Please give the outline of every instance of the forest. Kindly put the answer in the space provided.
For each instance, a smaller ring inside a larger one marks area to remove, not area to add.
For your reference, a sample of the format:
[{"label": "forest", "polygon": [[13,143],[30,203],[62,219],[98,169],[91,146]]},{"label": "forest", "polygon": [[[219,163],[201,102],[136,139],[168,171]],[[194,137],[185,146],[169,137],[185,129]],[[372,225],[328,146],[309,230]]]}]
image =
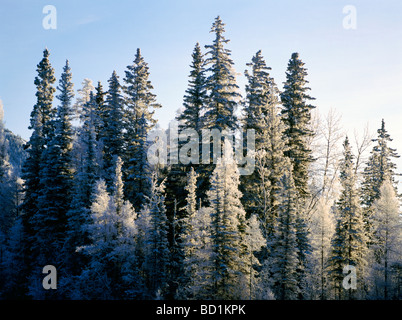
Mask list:
[{"label": "forest", "polygon": [[[341,115],[334,109],[322,116],[309,93],[307,68],[297,52],[290,54],[283,89],[279,89],[270,73],[271,69],[260,50],[251,58],[244,71],[246,82],[243,95],[239,88],[223,21],[217,16],[211,27],[212,42],[203,46],[197,42],[192,53],[188,85],[180,108],[172,121],[177,127],[178,136],[172,140],[171,131],[159,127],[154,112],[160,107],[150,79],[150,69],[139,48],[122,76],[113,71],[106,85],[85,78],[76,94],[68,59],[58,80],[51,64],[50,50],[45,49],[36,69],[36,102],[30,115],[30,137],[27,142],[4,127],[3,107],[0,100],[0,299],[107,300],[396,300],[402,299],[402,218],[395,160],[399,157],[383,119],[378,119],[378,129],[373,135],[367,130],[358,136],[346,136],[341,125]],[[45,270],[50,265],[57,271],[57,287],[47,283]],[[216,139],[205,132],[232,133],[232,140],[223,134]],[[160,159],[169,157],[170,161],[150,161],[150,149]],[[253,170],[243,170],[251,162]]]}]

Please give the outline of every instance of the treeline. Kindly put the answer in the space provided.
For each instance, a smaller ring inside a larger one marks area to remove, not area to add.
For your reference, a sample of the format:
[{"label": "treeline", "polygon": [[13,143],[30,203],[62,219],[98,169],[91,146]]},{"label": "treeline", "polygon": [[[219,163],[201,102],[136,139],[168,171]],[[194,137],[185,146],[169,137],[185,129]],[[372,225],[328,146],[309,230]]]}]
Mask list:
[{"label": "treeline", "polygon": [[[292,54],[287,67],[283,90],[279,90],[260,50],[253,56],[244,74],[247,79],[244,98],[240,93],[222,20],[217,16],[210,31],[216,36],[204,53],[197,42],[192,55],[191,69],[182,109],[176,117],[180,133],[190,129],[201,137],[203,130],[233,131],[238,129],[255,131],[255,148],[251,151],[244,142],[244,152],[255,157],[255,170],[249,175],[241,175],[230,145],[223,143],[224,155],[218,161],[151,165],[147,156],[151,142],[149,137],[156,128],[154,113],[160,107],[149,78],[149,68],[138,48],[132,64],[128,65],[122,82],[114,70],[105,90],[100,82],[95,86],[86,78],[75,101],[71,70],[67,60],[57,84],[47,48],[38,66],[35,81],[37,99],[30,116],[31,136],[25,147],[27,155],[21,172],[12,169],[5,146],[3,122],[0,117],[0,195],[7,194],[7,207],[2,199],[0,239],[0,298],[9,299],[400,299],[402,279],[400,202],[397,188],[395,158],[400,156],[388,145],[392,140],[386,130],[384,119],[374,139],[364,136],[353,151],[349,138],[343,135],[337,114],[332,111],[322,120],[315,116],[313,98],[308,93],[307,69],[297,53]],[[57,289],[44,289],[42,268],[51,264],[57,269]],[[194,146],[201,160],[201,141]],[[366,160],[363,153],[373,144],[370,154]],[[179,148],[192,139],[190,135],[187,141],[179,141]]]}]

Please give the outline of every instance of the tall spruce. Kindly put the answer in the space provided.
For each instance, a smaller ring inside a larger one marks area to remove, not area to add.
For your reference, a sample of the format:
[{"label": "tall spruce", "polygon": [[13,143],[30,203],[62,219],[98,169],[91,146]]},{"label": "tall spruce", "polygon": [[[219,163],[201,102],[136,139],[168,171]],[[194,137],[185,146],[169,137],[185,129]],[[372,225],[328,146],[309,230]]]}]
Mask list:
[{"label": "tall spruce", "polygon": [[279,92],[273,78],[270,77],[269,70],[272,70],[267,65],[260,51],[252,58],[252,62],[247,64],[251,69],[250,71],[246,70],[245,73],[248,82],[246,86],[246,96],[244,110],[243,127],[243,131],[251,130],[255,130],[255,147],[256,167],[254,171],[251,175],[246,175],[241,177],[241,189],[243,193],[243,203],[248,214],[257,213],[261,222],[266,237],[270,235],[275,224],[277,211],[279,203],[278,194],[280,187],[280,180],[283,172],[288,163],[284,155],[287,140],[283,138],[284,129],[284,125],[281,120],[279,105]]},{"label": "tall spruce", "polygon": [[53,86],[56,80],[54,74],[54,70],[51,65],[49,59],[49,52],[46,48],[43,53],[43,57],[37,66],[36,70],[38,74],[35,78],[36,94],[37,101],[33,108],[30,118],[30,124],[29,128],[32,132],[31,136],[26,146],[28,155],[23,165],[22,172],[22,177],[24,180],[24,189],[25,193],[24,200],[22,204],[22,223],[24,235],[24,240],[23,247],[25,260],[24,263],[26,268],[21,275],[23,277],[27,276],[28,271],[36,258],[37,252],[30,250],[35,240],[36,233],[33,220],[39,209],[38,199],[41,192],[40,177],[40,172],[42,156],[43,151],[47,146],[50,140],[50,135],[53,130],[53,121],[56,111],[52,104],[54,96],[56,90]]},{"label": "tall spruce", "polygon": [[[232,51],[224,47],[230,40],[226,39],[224,35],[224,24],[219,16],[215,18],[210,32],[216,34],[212,44],[204,46],[207,50],[205,62],[207,77],[206,81],[207,99],[205,109],[202,118],[202,129],[211,130],[216,129],[220,134],[225,130],[229,132],[238,129],[238,120],[236,114],[236,109],[241,98],[235,75],[234,64],[230,56]],[[201,199],[203,199],[204,204],[207,204],[205,195],[210,185],[210,177],[215,167],[213,156],[220,157],[220,154],[214,155],[212,140],[207,134],[203,139],[202,143],[210,147],[210,154],[209,163],[203,163],[198,172],[200,175],[198,191]]]},{"label": "tall spruce", "polygon": [[67,59],[57,88],[60,93],[57,97],[60,102],[54,122],[55,131],[45,150],[42,153],[42,158],[40,168],[40,182],[41,190],[38,199],[38,212],[33,218],[36,235],[36,240],[34,246],[42,256],[41,264],[45,263],[57,266],[62,262],[62,251],[65,240],[66,227],[67,223],[67,213],[70,208],[72,197],[73,183],[72,150],[73,142],[72,115],[73,117],[72,100],[74,95],[71,70]]},{"label": "tall spruce", "polygon": [[[341,191],[340,196],[336,204],[337,220],[334,236],[332,240],[332,250],[330,256],[330,275],[333,285],[336,299],[353,299],[362,297],[367,274],[367,239],[364,227],[363,213],[360,205],[359,196],[356,185],[356,176],[354,170],[354,159],[348,138],[347,136],[343,144],[344,150],[340,170]],[[345,291],[342,285],[344,276],[343,269],[346,266],[352,266],[356,268],[356,273],[359,280],[357,290],[349,289]]]},{"label": "tall spruce", "polygon": [[108,186],[110,188],[112,182],[113,170],[113,156],[123,156],[123,142],[124,144],[123,136],[124,122],[123,124],[124,106],[124,100],[122,94],[122,88],[119,82],[117,73],[114,70],[113,73],[109,80],[109,88],[107,93],[105,102],[100,102],[100,93],[97,102],[97,106],[102,105],[101,117],[102,125],[103,129],[100,135],[103,143],[104,161],[103,166],[104,164],[105,179]]},{"label": "tall spruce", "polygon": [[[213,254],[211,255],[212,273],[210,277],[212,281],[212,290],[214,299],[244,299],[250,297],[250,280],[255,277],[255,273],[250,270],[252,262],[256,262],[254,254],[259,248],[256,249],[252,243],[247,242],[248,239],[247,234],[261,231],[247,224],[246,213],[241,203],[240,199],[242,195],[238,188],[240,183],[237,164],[233,159],[230,144],[225,143],[225,156],[220,159],[211,177],[211,187],[207,194],[210,205],[209,207],[211,218],[211,241]],[[261,234],[254,234],[254,240],[261,238]]]},{"label": "tall spruce", "polygon": [[293,176],[296,188],[301,198],[305,198],[309,196],[308,179],[308,172],[309,164],[313,161],[312,152],[309,147],[307,140],[315,134],[310,127],[311,115],[311,111],[314,107],[308,102],[315,99],[306,93],[311,89],[305,85],[309,84],[306,78],[307,74],[307,70],[299,57],[299,53],[293,53],[287,67],[286,78],[281,96],[283,120],[285,124],[285,131],[284,133],[287,138],[288,149],[285,153],[291,160],[293,167]]},{"label": "tall spruce", "polygon": [[155,109],[160,108],[160,104],[156,103],[156,95],[152,93],[153,87],[149,78],[149,68],[142,55],[140,49],[137,50],[133,64],[128,66],[125,72],[124,85],[124,90],[126,102],[125,115],[125,138],[124,171],[125,191],[126,197],[134,206],[138,212],[144,202],[143,196],[146,190],[149,191],[149,181],[150,177],[145,177],[149,170],[138,170],[139,167],[144,169],[147,165],[144,159],[144,154],[146,158],[147,146],[146,142],[149,131],[156,125],[157,121],[153,116]]},{"label": "tall spruce", "polygon": [[393,159],[396,159],[400,157],[395,150],[389,146],[393,139],[390,136],[385,128],[385,122],[382,118],[381,127],[377,131],[378,135],[377,138],[372,140],[375,144],[372,150],[363,173],[363,180],[361,190],[362,205],[364,210],[365,229],[370,245],[373,238],[373,232],[372,217],[374,213],[373,202],[379,199],[380,195],[380,188],[384,182],[390,180],[394,187],[397,194],[397,183],[396,178],[398,174],[395,172],[396,166]]},{"label": "tall spruce", "polygon": [[273,250],[270,259],[266,260],[264,265],[265,269],[263,273],[266,277],[270,276],[272,280],[265,278],[264,281],[272,281],[272,289],[276,299],[285,300],[294,300],[299,298],[300,290],[298,272],[299,260],[299,256],[297,233],[297,213],[300,208],[297,191],[292,177],[290,165],[283,174],[281,180],[280,203],[278,207],[278,216],[274,235],[268,244]]}]

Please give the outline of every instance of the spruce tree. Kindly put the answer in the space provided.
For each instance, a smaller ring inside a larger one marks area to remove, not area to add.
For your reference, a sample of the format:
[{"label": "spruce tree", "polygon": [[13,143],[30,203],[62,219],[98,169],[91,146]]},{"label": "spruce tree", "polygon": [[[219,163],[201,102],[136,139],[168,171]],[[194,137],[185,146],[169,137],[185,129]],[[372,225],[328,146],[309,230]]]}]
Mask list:
[{"label": "spruce tree", "polygon": [[250,261],[254,261],[253,244],[246,242],[247,234],[251,232],[247,227],[246,214],[240,200],[241,194],[238,188],[240,183],[237,165],[232,156],[230,144],[225,144],[225,151],[227,156],[220,159],[211,177],[211,189],[207,192],[208,200],[210,204],[209,208],[211,216],[211,241],[213,253],[211,259],[213,268],[211,276],[213,283],[212,289],[214,299],[243,299],[250,296],[250,279],[255,276],[254,272],[250,272]]},{"label": "spruce tree", "polygon": [[218,15],[210,30],[215,34],[215,38],[213,44],[204,46],[208,49],[206,63],[207,68],[206,71],[209,75],[206,81],[206,87],[208,91],[208,101],[203,119],[203,128],[211,129],[216,128],[221,131],[225,129],[232,130],[236,129],[238,125],[235,111],[240,97],[234,71],[234,64],[230,57],[231,51],[223,46],[230,41],[224,37],[224,24]]},{"label": "spruce tree", "polygon": [[126,197],[134,206],[137,211],[139,211],[145,202],[145,196],[149,193],[151,186],[151,171],[147,156],[147,152],[149,143],[147,140],[147,133],[148,129],[147,122],[144,113],[138,120],[135,136],[131,142],[126,152],[125,156],[131,155],[130,156],[125,164],[125,193]]},{"label": "spruce tree", "polygon": [[148,217],[145,221],[143,239],[142,245],[143,259],[142,269],[145,275],[145,284],[150,298],[154,299],[165,295],[168,276],[169,260],[169,252],[167,235],[168,229],[168,223],[166,213],[166,208],[164,204],[164,184],[163,180],[158,186],[156,173],[152,174],[150,193],[146,196],[147,201],[139,214]]},{"label": "spruce tree", "polygon": [[179,130],[190,129],[194,129],[197,133],[201,134],[201,113],[205,107],[207,96],[206,86],[205,63],[204,58],[199,43],[196,43],[192,56],[191,70],[189,76],[188,87],[185,92],[183,105],[184,107],[184,111],[175,118],[179,121]]},{"label": "spruce tree", "polygon": [[[340,179],[342,188],[340,196],[336,204],[337,216],[337,222],[334,237],[332,240],[332,251],[330,257],[330,275],[334,286],[335,294],[338,299],[345,299],[362,298],[364,284],[365,284],[367,272],[367,238],[364,229],[363,213],[360,204],[356,184],[356,176],[354,170],[353,156],[347,136],[343,144],[344,148],[343,157],[341,164],[340,173]],[[349,265],[356,268],[357,277],[359,280],[357,291],[350,289],[346,292],[342,289],[343,273],[343,268]]]},{"label": "spruce tree", "polygon": [[[207,96],[205,110],[201,119],[202,129],[209,130],[216,130],[223,135],[225,129],[229,134],[238,128],[238,120],[235,112],[241,97],[235,75],[234,64],[230,56],[232,51],[224,47],[230,40],[226,39],[224,35],[224,24],[219,16],[215,18],[210,32],[216,34],[212,44],[204,46],[207,50],[205,64],[207,76],[205,87],[207,90]],[[214,154],[213,147],[211,139],[206,136],[201,143],[210,148],[210,154],[209,163],[202,163],[198,172],[200,176],[198,189],[200,198],[207,204],[205,195],[210,186],[210,177],[215,167],[213,158]],[[220,157],[219,153],[214,157]]]},{"label": "spruce tree", "polygon": [[248,80],[246,87],[246,96],[244,109],[243,130],[255,130],[255,147],[256,167],[254,171],[251,175],[246,175],[241,177],[241,189],[243,193],[242,201],[248,214],[257,213],[262,225],[265,237],[268,237],[272,232],[275,222],[279,203],[278,196],[278,192],[280,188],[280,180],[285,167],[289,165],[284,155],[286,148],[286,139],[283,138],[284,126],[281,120],[279,105],[278,90],[273,79],[269,76],[269,70],[260,51],[258,51],[249,64],[251,71],[246,70],[245,74]]},{"label": "spruce tree", "polygon": [[365,228],[366,235],[369,237],[369,246],[373,240],[373,232],[372,217],[374,213],[373,202],[379,199],[380,195],[380,189],[384,182],[390,180],[394,187],[396,194],[397,192],[397,182],[395,179],[398,174],[395,172],[396,168],[396,165],[393,160],[394,159],[400,158],[395,149],[391,148],[389,144],[392,140],[386,129],[384,120],[382,119],[381,124],[381,128],[377,130],[378,137],[372,141],[377,143],[375,144],[372,150],[366,166],[363,173],[363,180],[361,190],[361,199],[364,212]]},{"label": "spruce tree", "polygon": [[281,179],[280,203],[278,207],[278,214],[275,233],[269,245],[273,251],[271,261],[265,260],[265,266],[269,271],[268,275],[272,276],[272,288],[276,298],[283,300],[293,300],[298,299],[300,293],[299,278],[297,273],[297,269],[299,264],[297,230],[297,213],[300,208],[297,191],[293,180],[290,167],[284,173]]},{"label": "spruce tree", "polygon": [[149,68],[141,54],[140,48],[137,50],[133,64],[128,66],[125,72],[124,85],[124,90],[126,102],[125,115],[125,135],[124,139],[125,143],[125,153],[123,158],[125,166],[124,171],[125,191],[126,197],[134,205],[136,210],[139,211],[144,201],[143,195],[149,190],[149,179],[147,167],[146,154],[148,145],[146,141],[149,131],[156,125],[157,121],[153,117],[155,109],[160,108],[160,106],[156,101],[156,95],[152,93],[153,87],[149,78]]},{"label": "spruce tree", "polygon": [[[38,198],[41,192],[40,177],[40,172],[42,156],[42,152],[47,146],[50,140],[50,135],[53,130],[53,120],[56,112],[52,105],[55,89],[53,86],[56,80],[54,76],[54,70],[51,65],[49,59],[49,52],[46,48],[43,53],[43,58],[37,66],[37,75],[34,82],[37,90],[36,95],[37,101],[31,113],[29,129],[33,130],[31,136],[26,146],[28,156],[24,163],[22,170],[22,177],[24,181],[24,188],[25,194],[22,206],[23,215],[22,222],[24,233],[24,264],[26,268],[30,268],[31,263],[36,259],[37,252],[32,252],[31,248],[35,240],[35,225],[33,220],[39,209]],[[26,277],[29,269],[25,269],[20,275]]]},{"label": "spruce tree", "polygon": [[153,87],[149,78],[149,68],[143,57],[139,48],[138,48],[132,65],[127,66],[127,70],[125,71],[124,86],[124,91],[126,95],[126,127],[128,138],[136,132],[135,124],[142,117],[143,113],[150,131],[153,128],[157,122],[153,117],[155,109],[161,108],[160,106],[156,101],[156,95],[152,93]]},{"label": "spruce tree", "polygon": [[287,67],[286,78],[281,96],[283,120],[285,124],[285,130],[284,134],[287,139],[287,143],[288,149],[285,153],[291,160],[293,168],[293,176],[296,188],[301,198],[305,198],[309,196],[308,179],[308,170],[310,163],[314,160],[307,140],[315,134],[310,128],[311,110],[316,107],[309,104],[309,100],[315,100],[306,93],[310,88],[306,86],[308,82],[305,78],[307,75],[307,71],[304,67],[304,63],[300,60],[298,53],[293,53]]},{"label": "spruce tree", "polygon": [[97,101],[98,109],[100,104],[102,105],[102,112],[100,113],[103,129],[100,135],[103,143],[104,170],[106,172],[106,184],[110,187],[111,183],[113,158],[115,156],[123,156],[123,130],[124,126],[123,122],[124,108],[124,100],[121,93],[121,86],[118,79],[117,73],[113,71],[112,77],[108,80],[109,84],[109,88],[106,97],[106,101],[101,103],[99,99],[101,95],[100,93]]}]

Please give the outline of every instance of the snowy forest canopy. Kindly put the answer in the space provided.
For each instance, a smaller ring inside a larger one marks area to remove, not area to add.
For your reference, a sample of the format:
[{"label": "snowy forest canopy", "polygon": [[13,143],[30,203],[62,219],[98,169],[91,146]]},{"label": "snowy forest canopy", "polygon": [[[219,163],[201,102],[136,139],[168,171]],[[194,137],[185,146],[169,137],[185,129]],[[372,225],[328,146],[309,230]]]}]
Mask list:
[{"label": "snowy forest canopy", "polygon": [[[360,139],[345,136],[340,125],[340,115],[333,110],[321,119],[309,93],[307,70],[297,52],[292,54],[287,67],[283,90],[279,90],[260,50],[253,56],[244,73],[247,80],[244,97],[240,93],[222,20],[217,16],[212,26],[213,42],[203,48],[197,43],[192,54],[192,63],[182,108],[176,117],[179,132],[190,130],[201,138],[203,130],[255,130],[255,143],[253,149],[248,148],[246,136],[242,150],[256,160],[252,174],[241,175],[230,146],[222,144],[226,155],[214,163],[198,161],[202,155],[201,142],[190,135],[177,146],[199,158],[193,163],[150,164],[147,152],[152,145],[149,136],[158,129],[154,111],[160,107],[149,78],[149,68],[139,49],[121,79],[114,70],[105,89],[100,81],[94,86],[91,80],[85,79],[75,98],[71,69],[67,60],[57,84],[47,48],[37,66],[36,101],[30,116],[31,137],[26,143],[4,128],[2,104],[0,113],[0,299],[252,299],[310,300],[323,299],[401,299],[402,269],[400,200],[395,160],[399,155],[390,145],[392,141],[383,119],[379,119],[379,128],[372,138],[367,131]],[[45,289],[43,267],[53,265],[57,271],[57,289]],[[168,152],[174,153],[173,146],[168,145]]]}]

